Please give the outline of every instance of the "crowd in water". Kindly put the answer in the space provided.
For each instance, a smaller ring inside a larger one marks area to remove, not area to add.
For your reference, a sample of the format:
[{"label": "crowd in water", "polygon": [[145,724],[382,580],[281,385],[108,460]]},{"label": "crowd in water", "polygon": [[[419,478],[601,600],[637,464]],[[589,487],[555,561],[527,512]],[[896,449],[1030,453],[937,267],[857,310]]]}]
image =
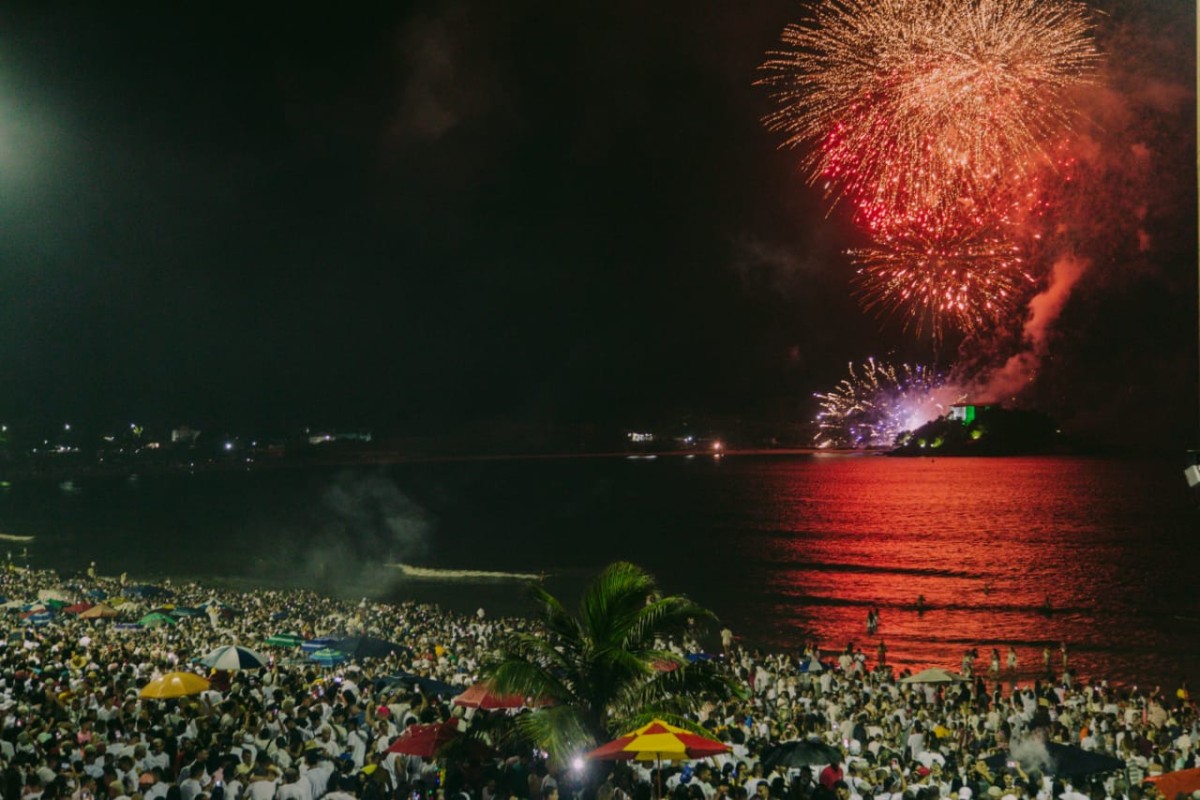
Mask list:
[{"label": "crowd in water", "polygon": [[[40,598],[60,604],[107,597],[128,622],[165,600],[129,599],[125,579],[86,574],[63,580],[52,571],[8,569],[1,579],[6,611],[0,655],[0,800],[348,800],[550,800],[582,793],[604,800],[647,800],[659,794],[680,800],[1072,800],[1146,797],[1155,790],[1146,777],[1195,767],[1200,721],[1185,688],[1167,693],[1061,679],[1010,684],[988,678],[988,669],[960,683],[907,683],[898,675],[851,646],[839,654],[821,653],[814,645],[793,653],[762,653],[739,647],[730,630],[722,631],[716,660],[744,689],[744,697],[701,701],[693,722],[732,747],[728,754],[692,763],[554,764],[534,752],[477,754],[470,759],[425,759],[387,751],[398,735],[412,723],[446,722],[467,730],[481,713],[452,704],[453,691],[431,692],[429,686],[469,687],[506,632],[536,625],[529,620],[449,613],[429,605],[341,601],[305,591],[231,591],[193,584],[169,586],[171,605],[203,610],[172,625],[146,628],[30,607]],[[213,674],[209,690],[176,700],[141,699],[139,690],[170,670],[210,671],[198,663],[214,646],[236,643],[272,656],[263,669]],[[367,634],[404,645],[385,657],[323,668],[297,651],[265,645],[280,630],[310,638],[330,634]],[[1053,742],[1122,759],[1125,768],[1072,776],[1055,774]],[[835,749],[828,762],[774,769],[760,760],[775,744],[815,739]],[[688,639],[665,645],[683,654],[700,648]],[[417,676],[412,682],[383,680],[394,675]]]}]

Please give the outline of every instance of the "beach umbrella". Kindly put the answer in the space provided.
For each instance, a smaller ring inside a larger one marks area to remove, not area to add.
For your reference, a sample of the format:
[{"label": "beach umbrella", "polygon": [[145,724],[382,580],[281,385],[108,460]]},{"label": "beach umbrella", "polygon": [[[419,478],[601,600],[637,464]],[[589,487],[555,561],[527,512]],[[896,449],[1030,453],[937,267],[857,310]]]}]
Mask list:
[{"label": "beach umbrella", "polygon": [[170,611],[170,615],[176,618],[180,618],[197,617],[201,616],[204,612],[197,608],[189,607],[177,606]]},{"label": "beach umbrella", "polygon": [[1148,775],[1143,780],[1154,784],[1162,796],[1166,798],[1175,798],[1181,794],[1189,795],[1200,789],[1200,768],[1193,768],[1154,775]]},{"label": "beach umbrella", "polygon": [[307,653],[315,652],[323,649],[330,648],[338,641],[336,637],[319,637],[309,640],[303,641],[301,645],[301,650]]},{"label": "beach umbrella", "polygon": [[367,658],[383,658],[393,653],[403,653],[408,650],[402,645],[379,638],[367,636],[358,636],[339,640],[330,647],[345,653],[350,657],[356,660]]},{"label": "beach umbrella", "polygon": [[984,759],[990,770],[1004,770],[1010,761],[1017,761],[1026,771],[1037,769],[1049,775],[1071,778],[1081,778],[1097,774],[1115,772],[1125,769],[1125,762],[1118,758],[1086,750],[1080,747],[1049,742],[1043,743],[1026,739],[1016,753],[1000,753]]},{"label": "beach umbrella", "polygon": [[327,647],[322,649],[311,652],[308,656],[309,660],[325,667],[331,667],[348,661],[349,657],[342,651]]},{"label": "beach umbrella", "polygon": [[765,772],[781,767],[798,768],[805,766],[823,765],[841,763],[843,759],[842,754],[835,748],[818,740],[786,742],[768,749],[761,759]]},{"label": "beach umbrella", "polygon": [[512,709],[550,705],[549,701],[527,698],[520,695],[503,695],[496,693],[489,681],[481,681],[473,685],[457,696],[452,701],[454,705],[485,710]]},{"label": "beach umbrella", "polygon": [[412,674],[403,673],[398,675],[376,678],[376,687],[380,687],[401,684],[418,688],[422,694],[429,696],[453,696],[461,693],[463,688],[434,679]]},{"label": "beach umbrella", "polygon": [[657,719],[585,754],[586,758],[602,760],[632,760],[649,761],[698,759],[725,753],[731,748],[727,745]]},{"label": "beach umbrella", "polygon": [[47,610],[37,611],[28,612],[22,615],[25,624],[29,624],[40,627],[51,622],[53,618],[53,613]]},{"label": "beach umbrella", "polygon": [[227,671],[249,670],[263,668],[267,663],[266,658],[251,650],[240,646],[232,645],[227,645],[216,648],[201,658],[200,663],[213,669]]},{"label": "beach umbrella", "polygon": [[93,607],[93,603],[82,602],[69,606],[65,607],[61,610],[66,613],[75,614],[79,614]]},{"label": "beach umbrella", "polygon": [[149,628],[158,627],[164,625],[175,625],[179,622],[167,614],[159,612],[153,612],[144,616],[137,622],[144,627]]},{"label": "beach umbrella", "polygon": [[70,598],[60,589],[40,589],[37,594],[37,598],[42,601],[52,601],[69,602]]},{"label": "beach umbrella", "polygon": [[941,668],[930,668],[901,679],[899,683],[903,685],[922,684],[936,684],[963,683],[968,680],[960,675]]},{"label": "beach umbrella", "polygon": [[86,596],[90,599],[97,600],[104,600],[108,597],[107,593],[102,589],[97,588],[88,591]]},{"label": "beach umbrella", "polygon": [[444,723],[416,724],[409,726],[384,752],[419,756],[423,758],[433,758],[441,749],[460,735],[455,721],[452,720]]},{"label": "beach umbrella", "polygon": [[85,619],[114,618],[120,613],[117,610],[104,602],[100,602],[84,611],[79,613],[79,619]]},{"label": "beach umbrella", "polygon": [[595,749],[585,754],[585,758],[603,760],[635,760],[656,762],[659,787],[658,795],[662,797],[661,774],[661,761],[699,759],[724,753],[730,750],[728,745],[671,725],[661,720],[656,719],[648,724]]},{"label": "beach umbrella", "polygon": [[267,638],[264,642],[265,645],[279,647],[298,647],[302,645],[304,641],[302,636],[293,633],[279,632]]},{"label": "beach umbrella", "polygon": [[127,587],[123,593],[128,597],[144,599],[156,599],[173,597],[175,593],[171,590],[156,586],[145,584]]},{"label": "beach umbrella", "polygon": [[190,672],[169,672],[149,682],[139,691],[139,697],[146,699],[162,699],[183,697],[199,694],[209,688],[209,681],[202,677]]}]

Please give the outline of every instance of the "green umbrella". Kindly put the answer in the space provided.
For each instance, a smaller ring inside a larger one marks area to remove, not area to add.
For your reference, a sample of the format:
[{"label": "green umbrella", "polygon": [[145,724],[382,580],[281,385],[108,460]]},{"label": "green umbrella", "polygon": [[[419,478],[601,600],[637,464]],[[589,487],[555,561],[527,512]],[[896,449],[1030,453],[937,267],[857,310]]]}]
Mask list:
[{"label": "green umbrella", "polygon": [[145,616],[139,620],[139,624],[145,627],[150,628],[157,627],[163,625],[173,625],[177,624],[177,620],[167,614],[159,612],[153,612]]},{"label": "green umbrella", "polygon": [[304,637],[297,634],[284,632],[280,632],[274,634],[265,640],[264,644],[269,646],[284,647],[298,647],[305,641]]}]

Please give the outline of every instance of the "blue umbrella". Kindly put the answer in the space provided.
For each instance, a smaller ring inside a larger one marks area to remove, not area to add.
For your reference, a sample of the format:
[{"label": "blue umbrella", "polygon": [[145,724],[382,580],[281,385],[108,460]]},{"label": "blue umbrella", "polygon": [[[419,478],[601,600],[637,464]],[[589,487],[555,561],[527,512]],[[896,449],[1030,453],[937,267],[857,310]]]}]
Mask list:
[{"label": "blue umbrella", "polygon": [[200,663],[217,670],[230,671],[257,669],[266,666],[267,661],[263,656],[247,648],[234,645],[225,645],[217,648],[207,654],[200,659]]},{"label": "blue umbrella", "polygon": [[306,653],[311,653],[331,647],[338,641],[335,637],[320,637],[305,641],[301,645],[301,650]]},{"label": "blue umbrella", "polygon": [[348,656],[343,652],[330,648],[325,648],[311,652],[308,659],[324,667],[332,667],[343,663],[349,660]]}]

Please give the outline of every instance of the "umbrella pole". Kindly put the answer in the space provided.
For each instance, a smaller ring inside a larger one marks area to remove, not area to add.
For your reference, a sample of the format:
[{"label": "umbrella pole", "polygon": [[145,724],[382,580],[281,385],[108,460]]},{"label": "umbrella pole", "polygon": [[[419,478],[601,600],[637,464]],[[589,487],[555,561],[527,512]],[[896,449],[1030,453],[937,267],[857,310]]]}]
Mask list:
[{"label": "umbrella pole", "polygon": [[657,800],[662,800],[662,786],[661,763],[661,754],[656,754],[656,773],[658,793]]}]

